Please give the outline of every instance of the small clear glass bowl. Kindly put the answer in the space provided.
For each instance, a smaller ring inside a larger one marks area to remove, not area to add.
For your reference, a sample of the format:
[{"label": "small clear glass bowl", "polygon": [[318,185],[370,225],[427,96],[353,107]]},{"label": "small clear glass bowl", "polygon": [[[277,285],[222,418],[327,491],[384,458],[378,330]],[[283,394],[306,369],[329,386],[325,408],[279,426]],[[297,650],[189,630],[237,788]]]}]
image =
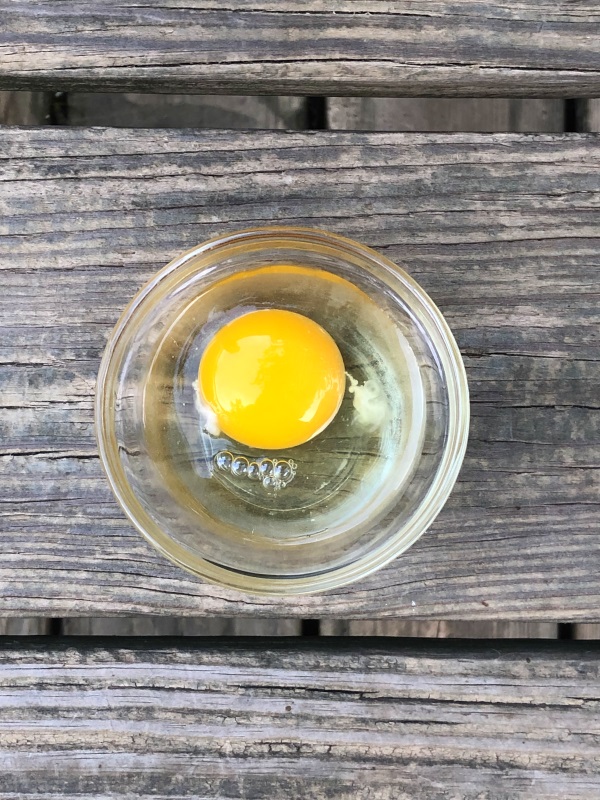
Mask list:
[{"label": "small clear glass bowl", "polygon": [[[138,293],[121,317],[110,338],[99,371],[96,400],[96,427],[101,460],[116,498],[140,533],[169,559],[205,580],[247,592],[272,595],[316,592],[337,587],[365,577],[402,553],[423,534],[442,508],[457,478],[468,439],[469,399],[464,365],[449,327],[431,299],[403,270],[371,249],[349,239],[314,229],[273,227],[241,231],[208,241],[172,261]],[[334,422],[310,442],[284,453],[254,451],[203,430],[194,382],[203,348],[218,327],[237,315],[262,307],[286,308],[309,316],[328,330],[341,349],[348,374],[346,397]],[[294,478],[277,490],[264,488],[249,463]],[[240,470],[231,470],[232,457]]]}]

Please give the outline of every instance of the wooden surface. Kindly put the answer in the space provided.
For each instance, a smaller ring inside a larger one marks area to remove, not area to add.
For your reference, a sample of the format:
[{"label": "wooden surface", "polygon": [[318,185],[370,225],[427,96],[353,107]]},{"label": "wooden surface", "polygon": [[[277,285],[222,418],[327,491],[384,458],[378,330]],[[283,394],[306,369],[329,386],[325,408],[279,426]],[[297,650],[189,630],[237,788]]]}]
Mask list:
[{"label": "wooden surface", "polygon": [[[27,92],[0,92],[0,125],[37,125],[46,123],[49,110],[49,98],[45,93]],[[51,625],[50,620],[42,618],[23,618],[13,617],[4,619],[0,617],[0,635],[39,635],[49,633]],[[2,388],[0,383],[0,398]]]},{"label": "wooden surface", "polygon": [[562,1],[519,0],[511,4],[482,0],[432,3],[428,0],[345,0],[332,6],[328,0],[265,0],[258,5],[239,0],[218,4],[210,0],[139,0],[134,4],[91,0],[67,3],[56,0],[2,1],[0,7],[3,26],[0,35],[0,88],[79,89],[174,91],[198,93],[363,95],[566,96],[593,96],[600,93],[600,14],[596,0]]},{"label": "wooden surface", "polygon": [[600,640],[600,624],[596,623],[581,623],[574,626],[574,638],[580,640]]},{"label": "wooden surface", "polygon": [[77,126],[153,127],[168,128],[291,129],[301,129],[307,126],[306,98],[290,97],[257,97],[137,94],[127,93],[69,93],[66,104],[66,117],[62,123]]},{"label": "wooden surface", "polygon": [[544,99],[465,98],[379,98],[375,97],[345,98],[328,98],[328,127],[337,130],[408,131],[425,132],[562,132],[564,128],[564,101]]},{"label": "wooden surface", "polygon": [[600,793],[598,703],[600,656],[598,645],[487,642],[477,645],[369,640],[357,646],[337,639],[324,644],[264,640],[258,648],[242,643],[209,642],[183,645],[180,640],[91,642],[79,639],[62,642],[48,649],[47,642],[3,641],[0,651],[0,756],[2,760],[1,798],[169,798],[302,800],[312,798],[400,800],[458,798],[464,800],[597,798]]},{"label": "wooden surface", "polygon": [[0,619],[0,635],[18,636],[45,635],[50,633],[51,624],[51,620],[47,618],[30,617],[28,618],[13,618],[9,617]]},{"label": "wooden surface", "polygon": [[217,618],[161,617],[146,615],[139,615],[134,617],[102,618],[97,617],[85,618],[71,618],[62,620],[62,631],[63,635],[92,636],[258,636],[298,636],[301,631],[301,620],[295,619],[234,618]]},{"label": "wooden surface", "polygon": [[[583,129],[594,132],[600,132],[600,100],[589,100],[582,116],[583,120]],[[581,623],[574,626],[574,639],[600,639],[600,624],[596,623]]]},{"label": "wooden surface", "polygon": [[481,620],[461,621],[445,620],[417,621],[391,619],[351,620],[324,619],[321,624],[319,633],[323,636],[356,636],[419,637],[449,639],[557,639],[557,623]]},{"label": "wooden surface", "polygon": [[587,117],[587,123],[586,130],[596,132],[600,132],[600,100],[591,100],[588,102]]},{"label": "wooden surface", "polygon": [[18,92],[0,91],[0,125],[35,125],[46,124],[48,120],[50,102],[48,94],[43,92]]},{"label": "wooden surface", "polygon": [[[3,519],[0,582],[3,613],[62,616],[154,614],[290,616],[591,620],[599,617],[598,460],[598,203],[600,142],[594,137],[361,134],[231,133],[44,129],[27,131],[0,131],[0,267],[2,271],[0,373],[2,384],[0,487]],[[322,596],[278,600],[254,599],[201,583],[156,555],[127,523],[114,502],[97,462],[92,422],[93,392],[100,354],[114,320],[138,287],[172,256],[213,233],[272,221],[313,224],[354,236],[406,266],[445,312],[465,355],[473,399],[470,446],[459,483],[438,522],[409,553],[363,583]]]}]

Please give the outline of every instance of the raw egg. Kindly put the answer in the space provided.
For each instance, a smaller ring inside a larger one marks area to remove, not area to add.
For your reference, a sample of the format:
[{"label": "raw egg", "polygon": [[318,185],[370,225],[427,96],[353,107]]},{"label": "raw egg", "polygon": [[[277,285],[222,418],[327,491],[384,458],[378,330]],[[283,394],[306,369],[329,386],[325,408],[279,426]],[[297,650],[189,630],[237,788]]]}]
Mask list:
[{"label": "raw egg", "polygon": [[278,309],[264,309],[243,314],[220,328],[207,345],[200,362],[198,386],[202,401],[210,407],[221,431],[235,441],[256,449],[283,449],[303,444],[317,435],[329,425],[339,410],[344,394],[346,383],[343,359],[336,343],[329,333],[311,319],[295,312]]}]

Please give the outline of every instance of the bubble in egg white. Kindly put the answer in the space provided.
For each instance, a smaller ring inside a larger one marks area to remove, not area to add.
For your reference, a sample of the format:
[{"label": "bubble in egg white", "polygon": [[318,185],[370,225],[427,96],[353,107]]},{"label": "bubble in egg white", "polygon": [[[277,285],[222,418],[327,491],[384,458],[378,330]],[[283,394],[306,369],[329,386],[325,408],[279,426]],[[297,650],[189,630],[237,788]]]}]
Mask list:
[{"label": "bubble in egg white", "polygon": [[260,480],[260,473],[259,464],[256,462],[251,462],[249,465],[246,473],[248,478],[253,481],[257,481]]},{"label": "bubble in egg white", "polygon": [[247,458],[243,456],[236,456],[233,461],[231,467],[231,471],[233,475],[238,476],[242,476],[246,475],[249,466],[249,462]]},{"label": "bubble in egg white", "polygon": [[220,451],[215,457],[215,463],[218,469],[225,472],[230,471],[233,460],[233,455],[228,451]]}]

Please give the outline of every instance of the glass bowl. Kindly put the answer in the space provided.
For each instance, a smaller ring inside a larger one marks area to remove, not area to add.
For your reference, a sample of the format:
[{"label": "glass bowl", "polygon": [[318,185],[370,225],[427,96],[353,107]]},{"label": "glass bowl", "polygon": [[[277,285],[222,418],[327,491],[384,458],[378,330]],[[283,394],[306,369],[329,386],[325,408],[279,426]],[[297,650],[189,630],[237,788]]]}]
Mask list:
[{"label": "glass bowl", "polygon": [[[468,385],[459,350],[445,320],[430,298],[404,271],[371,249],[338,235],[310,229],[274,227],[242,231],[213,239],[176,258],[144,287],[126,309],[110,337],[99,371],[96,401],[96,427],[101,460],[117,500],[142,535],[168,558],[201,578],[246,592],[277,595],[327,590],[365,577],[403,552],[421,536],[440,511],[456,480],[466,447],[469,419]],[[261,452],[232,442],[217,431],[207,432],[195,383],[203,349],[220,326],[249,310],[273,307],[299,312],[319,323],[335,338],[344,359],[348,381],[343,403],[333,423],[311,441],[285,452]]]}]

